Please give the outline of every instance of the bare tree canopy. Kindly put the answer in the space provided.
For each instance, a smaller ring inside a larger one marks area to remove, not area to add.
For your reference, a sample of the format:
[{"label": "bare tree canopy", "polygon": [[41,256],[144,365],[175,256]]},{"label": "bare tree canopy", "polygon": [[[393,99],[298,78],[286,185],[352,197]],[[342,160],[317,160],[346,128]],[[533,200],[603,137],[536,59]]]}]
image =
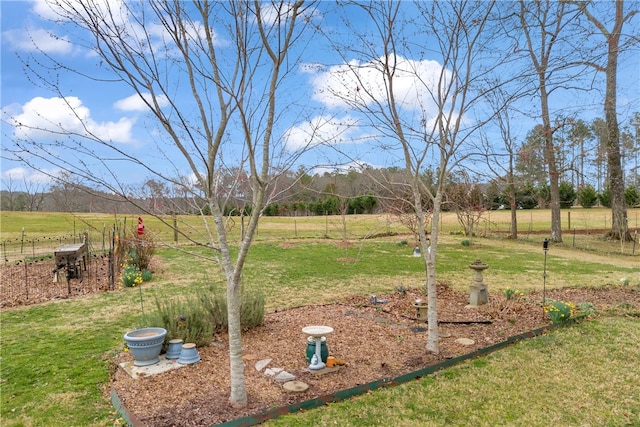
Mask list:
[{"label": "bare tree canopy", "polygon": [[[123,2],[50,0],[50,12],[60,25],[74,27],[69,33],[79,35],[72,43],[90,50],[99,61],[89,78],[99,81],[108,80],[126,85],[135,93],[126,100],[130,107],[148,110],[157,147],[143,158],[132,155],[126,148],[126,135],[111,134],[87,119],[77,98],[66,95],[68,88],[60,83],[60,76],[70,74],[80,78],[82,72],[50,56],[25,59],[40,83],[58,95],[65,117],[62,121],[30,124],[17,122],[16,152],[27,164],[35,158],[43,159],[77,179],[107,187],[110,191],[127,196],[134,191],[118,177],[116,164],[124,163],[185,194],[202,198],[213,215],[213,225],[208,227],[212,258],[218,261],[227,279],[227,292],[232,380],[230,402],[236,406],[246,406],[247,399],[244,381],[239,310],[241,274],[260,214],[265,205],[274,171],[286,169],[298,153],[289,151],[286,157],[275,125],[283,110],[277,101],[280,88],[297,61],[290,53],[291,46],[302,38],[309,6],[300,1],[294,3],[224,2],[195,1],[186,3],[169,1]],[[222,195],[235,194],[248,188],[246,196],[252,209],[243,239],[234,260],[226,234]],[[223,192],[221,176],[231,170],[238,172]],[[159,187],[148,180],[150,191],[157,191]],[[35,138],[46,132],[49,138]]]}]

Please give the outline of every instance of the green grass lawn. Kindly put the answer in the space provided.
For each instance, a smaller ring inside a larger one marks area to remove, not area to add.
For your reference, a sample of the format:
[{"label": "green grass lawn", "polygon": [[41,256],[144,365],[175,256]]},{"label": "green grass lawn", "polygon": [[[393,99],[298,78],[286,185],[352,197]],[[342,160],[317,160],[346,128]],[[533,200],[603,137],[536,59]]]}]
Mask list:
[{"label": "green grass lawn", "polygon": [[[640,360],[638,313],[600,313],[596,319],[565,328],[403,386],[376,392],[329,407],[291,416],[272,423],[283,425],[497,425],[640,425],[640,373],[629,361]],[[115,353],[123,347],[122,334],[139,323],[139,288],[15,309],[3,309],[0,313],[0,418],[2,426],[46,426],[53,425],[112,426],[119,420],[105,393]],[[338,240],[262,238],[251,249],[244,276],[245,286],[262,289],[267,297],[267,310],[334,301],[349,295],[381,294],[394,291],[397,286],[416,287],[425,283],[422,259],[412,257],[412,243],[402,236],[369,240],[356,240],[346,248]],[[524,292],[542,287],[543,253],[537,242],[476,238],[470,247],[461,246],[462,236],[444,234],[438,250],[438,280],[465,291],[473,276],[468,264],[479,257],[491,267],[484,274],[490,293],[515,285]],[[621,277],[631,278],[630,286],[640,287],[637,258],[594,251],[576,251],[564,246],[552,246],[547,257],[547,287],[582,286],[602,286],[619,283]],[[158,254],[164,265],[152,282],[142,286],[146,310],[152,310],[154,297],[169,298],[192,293],[222,279],[219,270],[204,258],[197,258],[171,248],[160,248]],[[186,248],[207,256],[205,248]]]}]

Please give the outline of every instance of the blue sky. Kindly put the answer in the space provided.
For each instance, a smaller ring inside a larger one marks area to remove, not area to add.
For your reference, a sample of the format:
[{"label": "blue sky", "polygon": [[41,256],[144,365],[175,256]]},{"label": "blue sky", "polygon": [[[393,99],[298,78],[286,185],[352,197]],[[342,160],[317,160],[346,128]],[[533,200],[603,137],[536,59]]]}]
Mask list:
[{"label": "blue sky", "polygon": [[[46,62],[45,56],[33,49],[36,45],[44,52],[70,68],[105,79],[113,77],[100,66],[100,60],[88,49],[70,42],[80,35],[66,33],[68,27],[50,22],[51,14],[44,1],[0,1],[2,30],[1,71],[2,142],[3,152],[0,174],[2,189],[6,188],[9,180],[17,190],[27,182],[46,184],[50,179],[18,162],[11,161],[6,150],[16,132],[10,125],[14,120],[45,128],[52,123],[64,123],[66,128],[79,133],[86,132],[83,126],[96,135],[111,141],[127,153],[155,164],[172,160],[178,170],[185,166],[174,152],[166,152],[167,156],[160,155],[162,149],[171,149],[159,140],[157,124],[150,120],[139,98],[124,84],[91,81],[70,73],[56,73],[64,93],[57,94],[30,78],[18,56]],[[334,162],[349,163],[347,158],[338,159],[337,148],[364,163],[378,167],[404,165],[398,153],[380,150],[374,128],[358,125],[366,122],[363,117],[329,92],[340,92],[348,97],[347,89],[358,85],[353,81],[344,81],[345,61],[364,61],[354,57],[342,58],[329,50],[321,37],[314,37],[300,53],[302,61],[293,74],[290,85],[283,93],[283,102],[291,106],[277,130],[285,148],[291,152],[308,138],[309,129],[315,124],[323,124],[318,136],[324,141],[332,141],[333,148],[318,147],[299,158],[295,166],[319,166]],[[640,58],[636,52],[624,55],[619,66],[619,112],[622,122],[640,108]],[[601,115],[600,93],[593,91],[553,97],[554,109],[558,111],[578,112],[581,118],[588,120]],[[420,113],[429,115],[430,103],[407,77],[398,89],[404,114],[408,117]],[[408,67],[419,70],[422,80],[439,73],[441,66],[435,53],[419,58],[404,58]],[[112,164],[113,172],[132,185],[143,182],[150,176],[143,170],[125,165]],[[313,17],[314,21],[326,31],[333,29],[343,31],[340,20],[321,4],[321,12]],[[521,140],[535,121],[524,117],[517,120]],[[350,23],[356,28],[366,29],[368,22],[351,10]],[[28,136],[33,139],[52,139],[50,134],[30,132]],[[375,93],[377,76],[363,76]],[[52,175],[57,173],[55,167],[40,163],[40,167]],[[73,108],[77,116],[83,119],[82,123],[68,114],[69,107]],[[350,42],[348,31],[343,33],[343,42]],[[600,76],[594,79],[596,86],[602,81]],[[424,44],[431,41],[425,36]]]}]

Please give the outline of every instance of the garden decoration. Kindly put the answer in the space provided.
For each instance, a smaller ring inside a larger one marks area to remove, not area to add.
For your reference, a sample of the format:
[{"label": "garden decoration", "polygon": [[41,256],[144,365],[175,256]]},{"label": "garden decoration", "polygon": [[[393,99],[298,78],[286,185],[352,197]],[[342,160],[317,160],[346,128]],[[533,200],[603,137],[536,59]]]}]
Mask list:
[{"label": "garden decoration", "polygon": [[423,323],[427,323],[428,317],[427,319],[428,309],[428,304],[420,299],[416,299],[415,303],[413,305],[416,309],[417,312],[416,315],[418,321]]},{"label": "garden decoration", "polygon": [[[306,361],[310,363],[313,357],[316,353],[316,341],[314,337],[310,336],[307,339],[307,346],[305,354]],[[326,363],[329,354],[329,350],[326,341],[326,337],[322,336],[321,339],[321,356],[320,360]]]},{"label": "garden decoration", "polygon": [[311,370],[317,370],[324,369],[326,366],[322,360],[321,353],[321,349],[322,337],[327,335],[333,331],[333,327],[325,326],[315,325],[313,326],[309,326],[302,328],[302,332],[314,338],[316,343],[315,348],[315,355],[312,356],[310,365],[307,367]]},{"label": "garden decoration", "polygon": [[179,358],[178,359],[178,363],[183,364],[192,364],[200,361],[200,357],[195,343],[184,343],[182,347]]},{"label": "garden decoration", "polygon": [[159,362],[159,355],[162,349],[167,332],[167,329],[156,327],[138,329],[128,332],[124,335],[124,339],[130,352],[134,359],[134,366],[146,366],[155,364]]},{"label": "garden decoration", "polygon": [[165,357],[168,359],[178,359],[180,356],[183,344],[183,340],[181,339],[173,339],[169,341],[167,351]]},{"label": "garden decoration", "polygon": [[482,272],[489,267],[488,265],[483,263],[480,259],[476,259],[474,262],[469,265],[469,268],[475,271],[475,275],[474,280],[470,286],[470,306],[478,306],[483,305],[488,303],[488,294],[487,285],[483,283],[483,279]]},{"label": "garden decoration", "polygon": [[389,301],[386,299],[380,299],[376,296],[378,295],[371,295],[370,298],[370,303],[375,305],[376,304],[385,304]]}]

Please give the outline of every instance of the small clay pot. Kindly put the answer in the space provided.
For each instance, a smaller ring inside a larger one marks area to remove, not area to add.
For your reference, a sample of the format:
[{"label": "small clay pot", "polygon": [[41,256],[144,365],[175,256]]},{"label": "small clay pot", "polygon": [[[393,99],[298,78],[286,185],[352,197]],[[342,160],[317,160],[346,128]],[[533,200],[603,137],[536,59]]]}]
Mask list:
[{"label": "small clay pot", "polygon": [[336,361],[335,357],[331,356],[328,356],[326,362],[326,367],[328,368],[332,368],[336,366]]}]

